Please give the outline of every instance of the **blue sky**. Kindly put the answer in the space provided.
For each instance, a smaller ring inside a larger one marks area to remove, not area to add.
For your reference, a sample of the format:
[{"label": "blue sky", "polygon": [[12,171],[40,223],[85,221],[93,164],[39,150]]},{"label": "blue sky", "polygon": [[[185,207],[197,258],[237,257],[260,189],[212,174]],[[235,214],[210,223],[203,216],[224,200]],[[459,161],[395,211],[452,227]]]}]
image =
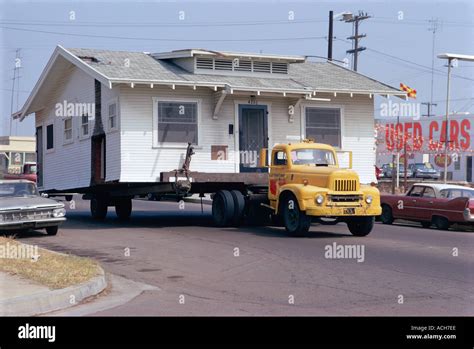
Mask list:
[{"label": "blue sky", "polygon": [[[117,50],[158,52],[184,48],[204,48],[217,50],[327,56],[327,19],[329,9],[335,13],[364,11],[373,17],[363,22],[360,31],[368,35],[360,43],[368,49],[359,55],[359,72],[398,87],[400,81],[418,90],[418,102],[430,101],[432,46],[432,33],[428,30],[431,18],[438,18],[440,24],[435,37],[435,53],[448,52],[473,54],[474,6],[472,1],[299,1],[290,2],[278,1],[184,1],[149,2],[145,1],[74,2],[70,1],[5,1],[0,1],[0,30],[1,34],[0,55],[0,135],[9,134],[8,117],[10,113],[12,80],[16,49],[21,48],[22,64],[18,100],[20,108],[28,96],[56,45]],[[453,111],[474,112],[474,63],[460,62],[458,67],[454,69],[451,94]],[[439,105],[435,108],[436,115],[442,115],[445,109],[446,87],[445,62],[435,58],[435,74],[433,100]],[[334,27],[334,59],[349,57],[345,52],[351,45],[346,38],[351,35],[352,25],[335,20]],[[33,117],[21,123],[13,125],[13,135],[30,135],[34,133]],[[14,109],[17,110],[17,96],[14,95]],[[70,20],[71,10],[75,15],[75,20]],[[294,20],[289,20],[290,10],[294,15]],[[376,108],[382,99],[376,98]]]}]

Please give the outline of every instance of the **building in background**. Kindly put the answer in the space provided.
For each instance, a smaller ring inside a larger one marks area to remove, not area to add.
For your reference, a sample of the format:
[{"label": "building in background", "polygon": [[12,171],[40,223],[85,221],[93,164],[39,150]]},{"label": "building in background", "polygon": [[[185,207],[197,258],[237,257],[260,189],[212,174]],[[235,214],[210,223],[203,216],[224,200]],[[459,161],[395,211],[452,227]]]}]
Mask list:
[{"label": "building in background", "polygon": [[30,162],[36,162],[36,142],[35,137],[0,136],[0,179],[5,173],[16,174],[21,173],[24,164]]},{"label": "building in background", "polygon": [[[377,140],[376,163],[378,167],[391,162],[395,153],[400,152],[400,164],[404,163],[405,151],[407,155],[407,164],[429,162],[437,170],[441,172],[441,179],[444,175],[445,137],[446,127],[445,116],[436,116],[434,117],[423,117],[417,118],[400,117],[398,124],[396,118],[386,118],[376,119],[376,128]],[[450,148],[448,158],[448,180],[473,182],[473,163],[474,151],[472,143],[474,122],[472,115],[457,115],[449,117],[448,137]]]}]

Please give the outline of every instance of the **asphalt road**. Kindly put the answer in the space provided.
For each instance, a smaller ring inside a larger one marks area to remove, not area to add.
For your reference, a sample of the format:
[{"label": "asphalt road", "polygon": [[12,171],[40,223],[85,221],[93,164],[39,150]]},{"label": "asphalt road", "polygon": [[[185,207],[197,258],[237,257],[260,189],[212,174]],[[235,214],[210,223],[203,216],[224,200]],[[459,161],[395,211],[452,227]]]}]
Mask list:
[{"label": "asphalt road", "polygon": [[[174,202],[151,202],[134,200],[134,210],[131,221],[125,223],[118,221],[112,207],[105,222],[95,222],[89,216],[88,203],[77,200],[75,209],[68,208],[68,220],[56,237],[49,237],[36,232],[19,236],[25,243],[34,243],[47,248],[93,258],[99,261],[107,272],[160,288],[160,290],[146,291],[127,303],[94,315],[365,315],[474,315],[474,232],[459,230],[441,231],[405,224],[387,226],[377,223],[370,236],[360,238],[351,236],[345,224],[311,227],[312,236],[307,238],[289,238],[281,227],[214,228],[211,223],[210,207],[205,205],[203,215],[199,204],[188,204],[182,209]],[[357,245],[364,248],[364,259],[326,259],[326,247],[334,245]]]}]

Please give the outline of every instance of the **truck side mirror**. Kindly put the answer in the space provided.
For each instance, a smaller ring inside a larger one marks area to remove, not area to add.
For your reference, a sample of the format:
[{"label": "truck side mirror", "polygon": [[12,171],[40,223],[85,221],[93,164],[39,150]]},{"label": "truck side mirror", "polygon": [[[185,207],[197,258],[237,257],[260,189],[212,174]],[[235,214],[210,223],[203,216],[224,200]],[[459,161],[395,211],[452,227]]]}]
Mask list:
[{"label": "truck side mirror", "polygon": [[336,150],[336,154],[338,158],[339,167],[341,168],[348,169],[352,169],[352,151],[350,151]]},{"label": "truck side mirror", "polygon": [[268,161],[268,150],[267,148],[263,148],[260,150],[259,159],[259,167],[264,168],[268,167],[269,166]]}]

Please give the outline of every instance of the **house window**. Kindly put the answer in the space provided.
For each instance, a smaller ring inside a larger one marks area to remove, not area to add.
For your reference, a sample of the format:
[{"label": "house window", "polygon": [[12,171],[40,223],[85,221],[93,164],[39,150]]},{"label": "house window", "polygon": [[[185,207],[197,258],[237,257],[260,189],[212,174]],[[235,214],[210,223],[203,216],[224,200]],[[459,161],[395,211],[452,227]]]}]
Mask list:
[{"label": "house window", "polygon": [[82,115],[81,118],[81,136],[83,137],[87,137],[89,134],[89,119],[88,115]]},{"label": "house window", "polygon": [[306,138],[310,138],[319,143],[323,143],[341,148],[341,113],[339,108],[324,108],[308,107],[305,108],[306,126]]},{"label": "house window", "polygon": [[115,102],[108,104],[108,127],[109,131],[116,130],[118,129],[117,120],[117,103]]},{"label": "house window", "polygon": [[68,118],[63,120],[64,126],[64,143],[68,143],[72,141],[73,134],[72,133],[72,118]]},{"label": "house window", "polygon": [[187,143],[198,144],[198,106],[196,102],[158,102],[158,143]]},{"label": "house window", "polygon": [[54,125],[52,124],[46,126],[46,148],[47,150],[54,149]]}]

